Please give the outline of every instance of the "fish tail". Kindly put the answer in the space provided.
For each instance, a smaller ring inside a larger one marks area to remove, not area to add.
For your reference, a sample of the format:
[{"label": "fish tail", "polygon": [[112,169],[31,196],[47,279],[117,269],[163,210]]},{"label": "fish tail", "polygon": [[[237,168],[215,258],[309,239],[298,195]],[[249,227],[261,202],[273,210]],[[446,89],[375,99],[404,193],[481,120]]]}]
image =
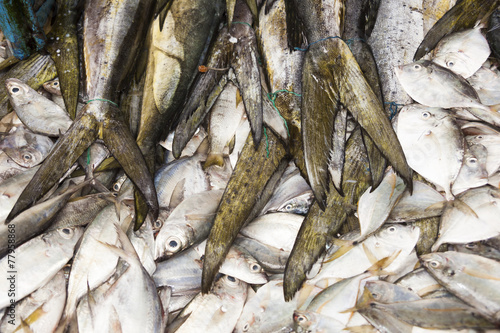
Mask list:
[{"label": "fish tail", "polygon": [[218,165],[216,166],[223,167],[224,165],[224,159],[222,154],[218,153],[211,153],[209,154],[208,154],[207,158],[203,166],[204,169],[206,169],[211,166],[214,165]]}]

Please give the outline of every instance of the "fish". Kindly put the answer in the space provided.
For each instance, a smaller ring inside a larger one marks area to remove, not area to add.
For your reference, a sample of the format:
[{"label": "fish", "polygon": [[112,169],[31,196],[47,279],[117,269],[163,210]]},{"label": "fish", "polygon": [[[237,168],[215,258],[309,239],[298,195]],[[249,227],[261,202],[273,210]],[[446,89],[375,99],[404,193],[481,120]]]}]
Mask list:
[{"label": "fish", "polygon": [[66,107],[64,103],[64,98],[63,100],[60,84],[59,78],[54,78],[56,79],[48,81],[43,84],[43,89],[49,93],[50,93],[49,98],[61,108],[61,109],[66,110]]},{"label": "fish", "polygon": [[187,332],[192,332],[201,329],[207,332],[232,332],[240,315],[247,297],[247,284],[231,276],[223,275],[216,283],[210,293],[204,294],[200,293],[183,310],[176,319],[167,329],[168,332],[174,332],[178,333]]},{"label": "fish", "polygon": [[465,141],[461,131],[455,121],[446,110],[439,108],[430,108],[416,104],[411,104],[405,106],[398,114],[395,128],[410,167],[432,183],[438,185],[444,189],[447,201],[453,199],[452,187],[455,180],[458,176],[463,160],[465,145]]},{"label": "fish", "polygon": [[28,169],[28,168],[23,167],[18,164],[12,159],[6,153],[2,151],[0,154],[0,183],[7,179],[20,173]]},{"label": "fish", "polygon": [[482,104],[487,105],[493,105],[500,104],[500,100],[498,93],[500,89],[500,77],[498,72],[491,69],[483,66],[478,69],[474,74],[467,79],[471,86],[475,89]]},{"label": "fish", "polygon": [[[140,150],[125,123],[117,105],[117,92],[122,88],[146,32],[148,19],[152,15],[153,0],[111,2],[96,0],[85,3],[84,14],[84,24],[83,53],[87,79],[85,93],[89,99],[87,103],[66,133],[61,136],[30,184],[26,188],[9,215],[9,219],[13,218],[47,191],[69,168],[86,149],[98,138],[102,139],[107,147],[139,189],[152,215],[156,219],[158,212],[156,193],[152,179]],[[102,8],[107,5],[111,6],[109,11],[102,12]],[[95,43],[96,39],[107,41],[104,43]],[[124,47],[128,52],[119,52]],[[105,14],[106,19],[101,18],[101,13]],[[139,218],[139,225],[144,221]],[[135,17],[141,15],[140,21]]]},{"label": "fish", "polygon": [[429,253],[420,257],[420,261],[429,272],[432,275],[451,292],[466,303],[474,307],[479,313],[495,323],[498,323],[498,304],[496,300],[498,297],[498,271],[499,265],[497,261],[476,255],[451,251],[437,253]]},{"label": "fish", "polygon": [[494,247],[489,245],[483,241],[479,241],[477,242],[473,242],[465,244],[454,244],[449,246],[449,250],[466,253],[480,255],[484,257],[496,260],[500,260],[500,251]]},{"label": "fish", "polygon": [[[83,228],[65,228],[52,231],[38,236],[32,239],[20,246],[10,250],[10,258],[8,254],[0,259],[0,264],[5,272],[10,271],[8,264],[8,260],[15,256],[16,266],[16,273],[10,273],[15,275],[16,291],[15,299],[19,300],[41,287],[54,277],[72,257],[75,245],[83,233]],[[8,295],[8,290],[10,286],[9,280],[3,278],[0,288],[4,292],[0,299],[0,308],[4,308],[10,304],[10,297]],[[29,270],[33,273],[28,275],[20,272]]]},{"label": "fish", "polygon": [[0,223],[5,222],[7,216],[24,189],[28,184],[38,170],[39,166],[37,166],[26,170],[3,181],[0,185],[0,197],[2,201],[0,212]]},{"label": "fish", "polygon": [[488,176],[486,168],[487,154],[487,149],[482,145],[477,144],[473,145],[466,145],[464,154],[463,163],[458,175],[452,187],[452,193],[456,195],[465,191],[471,188],[479,187],[487,184],[488,180]]},{"label": "fish", "polygon": [[48,36],[48,41],[47,48],[56,66],[60,83],[60,89],[65,107],[61,106],[66,109],[72,119],[76,119],[80,81],[80,76],[79,53],[77,37],[77,25],[82,8],[82,3],[77,0],[58,0],[57,3],[58,10],[50,33]]},{"label": "fish", "polygon": [[257,261],[267,274],[283,274],[285,269],[286,264],[290,254],[290,252],[264,244],[254,239],[239,236],[235,239],[234,244],[257,260]]},{"label": "fish", "polygon": [[170,214],[166,220],[164,220],[155,240],[155,259],[170,257],[175,254],[184,250],[194,244],[203,241],[208,235],[218,206],[224,190],[214,190],[197,193],[189,196],[178,205]]},{"label": "fish", "polygon": [[[457,31],[473,28],[477,22],[485,17],[497,7],[499,2],[496,0],[466,0],[464,1],[459,1],[438,20],[427,33],[415,52],[413,57],[413,61],[417,61],[433,49],[443,37]],[[463,15],[463,13],[467,13],[467,15]]]},{"label": "fish", "polygon": [[441,218],[439,234],[435,244],[431,247],[435,252],[441,244],[448,243],[466,243],[483,240],[500,234],[500,229],[495,222],[497,220],[498,212],[497,204],[500,198],[500,189],[487,185],[468,190],[459,195],[457,199],[464,203],[469,210],[464,210],[463,208],[452,205],[446,208]]},{"label": "fish", "polygon": [[480,103],[479,98],[476,92],[464,78],[454,73],[448,69],[427,60],[420,60],[416,62],[399,66],[395,68],[396,75],[406,92],[418,103],[431,107],[451,108],[458,107],[467,107],[470,113],[484,121],[499,127],[500,121],[499,116],[494,106],[486,106]]},{"label": "fish", "polygon": [[62,314],[66,297],[66,282],[63,269],[62,269],[44,285],[16,304],[14,312],[15,314],[14,324],[9,323],[10,316],[5,316],[0,325],[1,332],[12,333],[18,331],[23,331],[23,322],[28,325],[28,329],[32,332],[41,332],[54,331]]},{"label": "fish", "polygon": [[296,331],[301,333],[310,332],[315,332],[322,333],[342,331],[344,329],[345,325],[333,318],[327,315],[322,315],[317,313],[313,311],[301,310],[295,310],[293,315],[294,323],[294,327]]},{"label": "fish", "polygon": [[228,82],[219,96],[210,113],[209,140],[210,146],[207,158],[204,164],[204,168],[207,168],[212,165],[222,166],[224,165],[223,154],[225,148],[233,137],[239,124],[244,112],[243,104],[237,104],[237,94],[239,94],[237,88],[232,82]]},{"label": "fish", "polygon": [[[0,146],[7,156],[8,156],[19,165],[26,168],[31,168],[42,163],[52,147],[53,143],[51,139],[43,135],[39,135],[31,132],[20,127],[12,134],[5,138]],[[10,138],[14,139],[13,145],[7,145]]]},{"label": "fish", "polygon": [[480,31],[485,27],[479,24],[472,29],[468,29],[463,31],[453,33],[443,37],[433,50],[431,60],[435,63],[441,66],[449,69],[467,79],[475,73],[489,57],[490,53],[490,49],[486,39]]}]

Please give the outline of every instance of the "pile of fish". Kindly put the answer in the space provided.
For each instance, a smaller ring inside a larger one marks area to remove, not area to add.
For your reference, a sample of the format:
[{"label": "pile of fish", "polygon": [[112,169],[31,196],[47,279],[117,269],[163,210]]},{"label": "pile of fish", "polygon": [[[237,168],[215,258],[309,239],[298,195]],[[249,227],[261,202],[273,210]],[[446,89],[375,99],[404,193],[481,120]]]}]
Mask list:
[{"label": "pile of fish", "polygon": [[0,1],[0,27],[5,38],[0,43],[0,265],[5,275],[0,278],[0,332],[428,332],[498,332],[500,328],[500,77],[500,0],[225,0],[21,0],[18,6]]}]

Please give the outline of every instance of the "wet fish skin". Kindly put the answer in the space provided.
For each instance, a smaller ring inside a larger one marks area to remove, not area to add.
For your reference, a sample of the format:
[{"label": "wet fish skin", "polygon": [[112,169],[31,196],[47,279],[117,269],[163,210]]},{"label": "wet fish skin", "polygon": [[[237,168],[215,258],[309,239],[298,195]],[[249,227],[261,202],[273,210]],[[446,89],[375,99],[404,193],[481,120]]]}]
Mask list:
[{"label": "wet fish skin", "polygon": [[479,255],[488,258],[493,259],[499,261],[500,259],[500,251],[494,247],[489,245],[483,241],[473,242],[465,244],[454,244],[449,246],[449,250],[466,253]]},{"label": "wet fish skin", "polygon": [[280,274],[284,273],[286,264],[290,254],[291,253],[280,249],[272,247],[250,238],[238,236],[233,243],[238,246],[238,247],[249,254],[256,259],[265,272],[271,274]]},{"label": "wet fish skin", "polygon": [[2,198],[2,206],[0,212],[0,223],[5,221],[10,211],[14,206],[16,201],[19,197],[24,189],[28,184],[35,174],[39,168],[39,166],[32,168],[24,171],[3,181],[0,185],[0,194]]},{"label": "wet fish skin", "polygon": [[29,86],[18,79],[13,78],[5,80],[5,84],[9,95],[9,99],[21,121],[31,130],[38,133],[53,136],[58,136],[62,133],[65,133],[71,125],[72,121],[68,114],[55,103],[42,96]]},{"label": "wet fish skin", "polygon": [[[286,154],[285,148],[277,137],[269,130],[268,134],[269,156],[264,145],[254,146],[252,136],[248,137],[237,164],[224,193],[207,242],[204,265],[202,284],[202,292],[208,292],[217,273],[237,234],[251,211],[263,189]],[[251,191],[247,191],[250,187],[249,179],[253,179]]]},{"label": "wet fish skin", "polygon": [[[19,165],[26,168],[31,168],[43,162],[53,145],[52,140],[45,136],[33,133],[20,127],[15,132],[4,139],[0,145],[5,153],[15,162]],[[8,144],[9,138],[13,138],[14,144],[10,145]]]},{"label": "wet fish skin", "polygon": [[23,167],[18,164],[5,153],[1,151],[0,156],[0,183],[7,179],[20,173],[28,169],[28,168]]},{"label": "wet fish skin", "polygon": [[[420,44],[412,60],[417,61],[434,48],[443,37],[455,31],[473,28],[476,23],[497,7],[499,2],[496,0],[466,0],[457,2],[443,17],[441,17],[427,33],[425,37]],[[467,15],[463,15],[463,13],[467,13]]]},{"label": "wet fish skin", "polygon": [[[18,274],[16,293],[17,299],[23,298],[47,282],[72,258],[75,245],[83,233],[83,228],[63,228],[39,236],[34,238],[15,249],[16,266],[19,270],[25,267],[33,272],[37,272],[37,274]],[[7,306],[10,302],[8,296],[8,280],[4,278],[3,284],[0,288],[4,291],[5,296],[1,297],[0,308]],[[4,256],[0,261],[5,270],[8,271],[8,256]]]},{"label": "wet fish skin", "polygon": [[476,255],[451,251],[443,252],[431,253],[421,256],[420,260],[426,269],[442,284],[450,291],[466,303],[477,309],[482,315],[496,323],[499,321],[498,314],[498,289],[497,285],[499,284],[498,277],[499,265],[497,261]]}]

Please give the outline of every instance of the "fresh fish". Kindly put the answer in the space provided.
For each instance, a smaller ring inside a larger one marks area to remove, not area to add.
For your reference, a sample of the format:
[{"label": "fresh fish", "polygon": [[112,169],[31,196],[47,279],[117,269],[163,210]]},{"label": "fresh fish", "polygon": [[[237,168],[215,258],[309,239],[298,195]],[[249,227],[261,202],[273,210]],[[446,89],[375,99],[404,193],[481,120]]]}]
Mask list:
[{"label": "fresh fish", "polygon": [[185,198],[195,193],[206,191],[210,189],[210,185],[201,163],[206,158],[205,154],[198,153],[190,157],[185,157],[179,160],[175,160],[159,169],[156,173],[155,178],[155,185],[160,207],[173,209]]},{"label": "fresh fish", "polygon": [[67,112],[50,100],[40,95],[28,85],[18,79],[10,78],[5,81],[6,86],[9,94],[9,99],[21,121],[31,130],[37,133],[44,134],[50,136],[58,136],[64,134],[73,123]]},{"label": "fresh fish", "polygon": [[500,76],[498,72],[483,66],[476,71],[472,76],[467,79],[470,84],[476,91],[482,104],[487,105],[493,105],[500,104],[500,99],[499,95],[500,89]]},{"label": "fresh fish", "polygon": [[[0,289],[4,292],[0,297],[0,308],[4,308],[10,304],[9,290],[10,286],[10,282],[15,281],[16,288],[14,300],[19,300],[41,287],[54,277],[72,257],[75,245],[80,238],[83,232],[83,228],[64,228],[46,233],[36,237],[18,247],[14,250],[10,250],[8,255],[4,256],[0,261],[0,265],[4,272],[12,272],[8,265],[14,255],[16,270],[12,273],[8,273],[15,279],[2,279]],[[26,274],[29,270],[30,274]]]},{"label": "fresh fish", "polygon": [[[252,211],[267,183],[277,169],[285,154],[285,148],[277,137],[270,130],[268,134],[268,148],[264,144],[254,147],[252,136],[248,137],[239,160],[223,195],[206,246],[202,285],[202,292],[208,292],[231,246],[239,231]],[[248,179],[252,179],[251,184]]]},{"label": "fresh fish", "polygon": [[254,239],[262,243],[287,252],[290,252],[304,218],[303,216],[289,213],[270,213],[258,217],[240,230],[240,234],[246,237]]},{"label": "fresh fish", "polygon": [[0,132],[4,134],[12,132],[15,128],[21,127],[25,125],[21,122],[17,115],[14,111],[13,111],[8,113],[8,114],[1,118],[0,123]]},{"label": "fresh fish", "polygon": [[396,74],[393,69],[396,66],[402,65],[411,62],[411,57],[424,37],[423,32],[423,1],[417,0],[412,0],[403,2],[396,0],[381,1],[378,9],[376,22],[368,42],[372,49],[378,68],[384,101],[382,102],[390,103],[385,105],[386,115],[391,111],[392,103],[403,105],[411,103],[411,100],[404,88],[396,79]]},{"label": "fresh fish", "polygon": [[490,54],[490,49],[487,41],[480,30],[485,27],[479,24],[472,29],[465,30],[460,32],[456,32],[446,36],[438,43],[432,52],[432,61],[441,66],[449,69],[455,73],[460,75],[465,78],[468,78],[476,72],[488,58]]},{"label": "fresh fish", "polygon": [[239,92],[236,86],[232,82],[228,82],[219,96],[212,109],[210,115],[209,137],[210,147],[207,158],[204,164],[204,168],[214,165],[223,166],[224,162],[223,157],[224,148],[228,145],[229,141],[233,138],[244,112],[243,104],[238,104],[237,97]]},{"label": "fresh fish", "polygon": [[[29,326],[28,330],[34,333],[53,332],[56,328],[63,311],[66,298],[66,282],[63,269],[60,271],[44,285],[16,304],[14,312],[15,314],[14,319],[9,316],[5,316],[0,325],[1,332],[10,333],[21,331],[27,330],[22,328],[23,322]],[[8,322],[13,319],[13,323]]]},{"label": "fresh fish", "polygon": [[[15,162],[19,165],[26,168],[31,168],[43,162],[43,161],[52,148],[53,144],[52,140],[46,136],[33,133],[20,127],[15,132],[4,139],[0,146],[5,153]],[[12,137],[14,137],[15,143],[11,146],[3,146]]]},{"label": "fresh fish", "polygon": [[485,147],[487,151],[486,162],[486,170],[489,178],[498,171],[498,162],[500,158],[500,151],[497,146],[497,142],[500,142],[500,134],[496,133],[490,134],[481,133],[476,135],[469,135],[465,137],[469,145],[473,145],[477,144],[481,145]]},{"label": "fresh fish", "polygon": [[155,240],[155,258],[157,259],[165,257],[169,257],[184,250],[194,244],[200,242],[208,237],[216,211],[224,190],[214,190],[197,193],[189,196],[178,205],[170,214],[167,219],[163,221],[162,226]]},{"label": "fresh fish", "polygon": [[232,332],[240,315],[247,297],[247,284],[231,276],[223,275],[215,284],[210,293],[205,294],[199,293],[179,315],[173,323],[167,328],[167,332],[174,332],[179,333],[188,332],[192,332],[200,330],[207,332],[221,333],[225,332],[229,333]]},{"label": "fresh fish", "polygon": [[476,255],[451,251],[437,253],[431,253],[421,256],[420,260],[429,272],[442,284],[450,291],[466,303],[472,306],[479,311],[482,315],[496,323],[499,321],[498,315],[499,307],[498,301],[499,297],[499,279],[500,265],[497,261]]},{"label": "fresh fish", "polygon": [[293,326],[293,313],[297,306],[297,300],[295,299],[289,302],[285,302],[283,298],[283,280],[273,280],[260,287],[255,295],[247,300],[240,316],[234,330],[235,333],[256,332],[290,332]]},{"label": "fresh fish", "polygon": [[486,168],[487,150],[482,144],[475,144],[473,145],[466,145],[464,154],[463,163],[458,175],[452,187],[452,194],[457,195],[471,188],[479,187],[487,184],[488,180],[488,176]]},{"label": "fresh fish", "polygon": [[[196,131],[190,141],[186,145],[181,154],[179,158],[186,156],[193,156],[199,147],[207,136],[208,135],[204,127],[200,126]],[[175,132],[172,131],[167,137],[164,141],[160,141],[160,145],[167,150],[167,155],[165,158],[165,163],[171,163],[174,159],[172,152],[172,147],[173,139]]]},{"label": "fresh fish", "polygon": [[452,200],[454,197],[451,190],[453,184],[458,175],[462,165],[465,142],[462,133],[455,121],[446,110],[438,108],[430,108],[415,104],[411,104],[406,106],[399,112],[395,128],[409,164],[411,168],[428,180],[444,189],[447,200]]},{"label": "fresh fish", "polygon": [[120,206],[119,217],[114,205],[107,205],[87,227],[74,257],[71,272],[68,283],[68,296],[64,312],[63,320],[66,322],[73,318],[79,299],[87,293],[88,288],[94,289],[108,279],[113,273],[117,264],[119,257],[115,252],[103,251],[104,243],[116,246],[119,244],[118,235],[114,225],[119,223],[122,228],[127,229],[132,219],[131,214],[131,209],[125,205]]},{"label": "fresh fish", "polygon": [[387,221],[392,222],[401,222],[412,221],[427,217],[440,216],[444,209],[444,204],[445,198],[437,191],[432,187],[422,182],[414,180],[413,183],[413,191],[412,195],[407,189],[401,196],[400,199],[391,211]]},{"label": "fresh fish", "polygon": [[49,42],[47,48],[54,62],[57,69],[59,79],[62,87],[60,88],[64,99],[65,108],[61,104],[61,107],[67,110],[73,120],[75,119],[77,111],[78,96],[80,85],[80,75],[79,52],[77,37],[77,24],[81,14],[82,2],[75,0],[57,0],[57,5],[58,9],[55,17],[55,21],[48,37]]},{"label": "fresh fish", "polygon": [[[440,18],[427,33],[425,37],[421,42],[416,51],[413,60],[417,61],[433,49],[443,37],[457,31],[473,28],[479,20],[483,19],[486,15],[497,7],[499,3],[497,0],[464,0],[460,1],[457,1],[455,5]],[[467,13],[467,15],[463,15],[463,13]]]},{"label": "fresh fish", "polygon": [[344,329],[345,325],[337,320],[327,315],[323,315],[312,311],[302,310],[295,310],[293,316],[294,321],[295,323],[294,327],[296,332],[301,333],[313,332],[322,333],[327,333],[340,332]]},{"label": "fresh fish", "polygon": [[467,243],[486,239],[500,234],[500,227],[497,222],[500,211],[498,207],[500,203],[500,189],[492,187],[488,185],[468,190],[457,197],[457,199],[468,207],[467,210],[458,205],[451,205],[446,208],[442,216],[440,225],[439,236],[432,248],[433,252],[437,250],[441,244],[450,243]]},{"label": "fresh fish", "polygon": [[424,298],[432,297],[437,293],[441,294],[447,290],[427,271],[422,267],[407,274],[399,279],[395,284],[404,288],[414,293],[420,297]]},{"label": "fresh fish", "polygon": [[127,234],[137,254],[143,267],[149,275],[152,275],[156,269],[156,264],[154,260],[154,238],[153,227],[151,222],[149,218],[147,218],[142,226],[136,231],[130,228]]},{"label": "fresh fish", "polygon": [[[142,193],[143,199],[140,213],[144,213],[144,206],[147,206],[155,220],[158,213],[158,204],[153,182],[141,152],[124,121],[116,103],[117,95],[124,85],[146,33],[154,2],[150,0],[107,1],[101,0],[85,2],[84,17],[83,60],[86,73],[86,81],[85,94],[89,100],[70,128],[58,141],[32,181],[26,188],[11,212],[10,220],[50,189],[80,156],[97,138],[101,138],[115,158]],[[144,220],[144,214],[138,218],[137,225],[140,226]],[[104,12],[103,8],[109,8]]]},{"label": "fresh fish", "polygon": [[31,180],[37,171],[39,166],[32,168],[28,169],[22,172],[3,181],[0,185],[0,199],[2,203],[0,206],[0,223],[4,222],[8,215],[10,211],[14,206],[16,201],[19,197],[24,189],[28,184]]},{"label": "fresh fish", "polygon": [[464,78],[441,66],[427,60],[421,60],[416,62],[399,66],[395,68],[396,76],[403,87],[413,100],[421,104],[431,107],[449,108],[460,107],[467,107],[469,112],[480,119],[496,126],[500,126],[500,115],[496,112],[496,108],[481,104],[478,96],[476,92]]},{"label": "fresh fish", "polygon": [[236,245],[256,259],[265,272],[270,274],[272,273],[281,274],[284,272],[285,268],[290,252],[285,251],[281,249],[266,245],[256,240],[246,237],[238,236],[235,240],[234,244]]},{"label": "fresh fish", "polygon": [[477,242],[473,242],[465,244],[455,244],[449,246],[449,250],[466,253],[478,255],[499,261],[500,259],[500,251],[494,247],[489,245],[483,241],[479,241]]},{"label": "fresh fish", "polygon": [[59,78],[55,78],[54,80],[48,81],[43,84],[43,88],[48,92],[50,93],[51,99],[52,101],[58,105],[61,109],[66,110],[66,107],[64,103],[64,99],[63,99],[60,85]]},{"label": "fresh fish", "polygon": [[392,261],[387,268],[383,268],[385,272],[397,273],[402,267],[407,257],[413,249],[418,239],[420,232],[420,228],[413,226],[404,226],[400,224],[385,224],[379,231],[362,242],[356,245],[342,256],[343,251],[339,251],[324,262],[320,272],[305,282],[311,285],[326,287],[341,279],[351,277],[360,274],[364,272],[378,261],[387,257],[393,257]]},{"label": "fresh fish", "polygon": [[[7,79],[12,78],[16,78],[23,82],[25,82],[32,88],[36,90],[41,87],[44,82],[54,79],[57,75],[57,72],[54,63],[49,55],[43,55],[36,53],[29,58],[18,63],[8,70],[0,75],[0,82],[3,82]],[[0,84],[0,116],[6,115],[9,111],[8,107],[9,101],[9,96],[7,88],[4,84]]]},{"label": "fresh fish", "polygon": [[391,283],[380,280],[371,280],[365,282],[365,287],[371,294],[374,300],[381,303],[391,303],[407,301],[412,301],[417,300],[422,298],[416,294],[416,293],[404,287]]},{"label": "fresh fish", "polygon": [[360,239],[364,239],[379,229],[383,225],[394,206],[395,206],[402,195],[406,187],[401,178],[397,176],[393,169],[390,166],[386,171],[383,179],[379,186],[372,191],[372,187],[369,187],[361,196],[358,203],[358,217],[360,225]]},{"label": "fresh fish", "polygon": [[28,169],[28,168],[23,167],[18,164],[4,152],[0,152],[0,183],[7,179],[20,173]]}]

